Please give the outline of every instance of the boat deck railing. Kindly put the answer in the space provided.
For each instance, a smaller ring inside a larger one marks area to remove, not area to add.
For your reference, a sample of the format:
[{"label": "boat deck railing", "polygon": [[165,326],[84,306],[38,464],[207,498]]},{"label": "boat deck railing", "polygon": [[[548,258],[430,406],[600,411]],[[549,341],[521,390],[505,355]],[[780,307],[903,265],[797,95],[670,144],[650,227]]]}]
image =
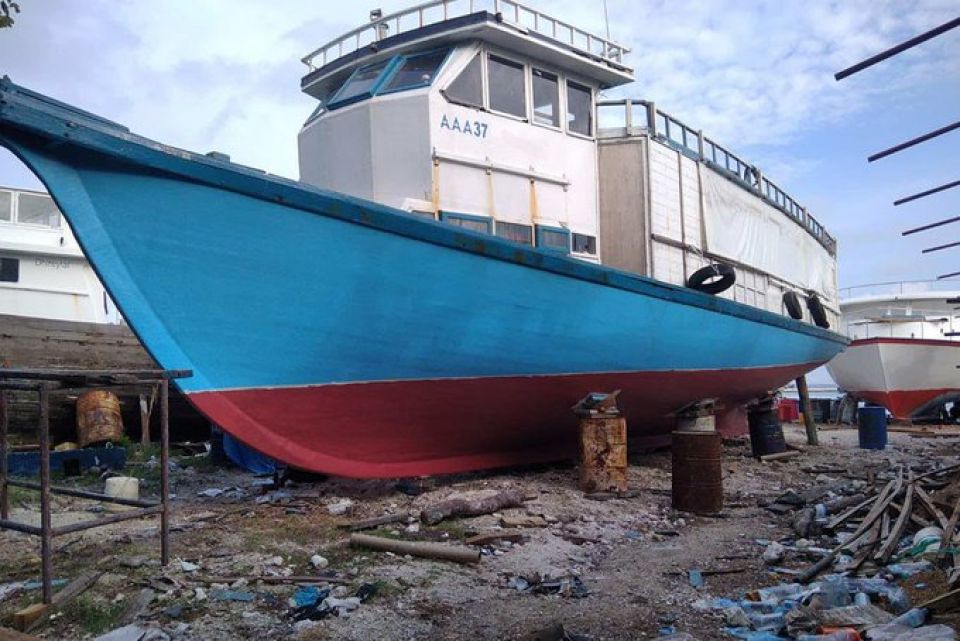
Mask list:
[{"label": "boat deck railing", "polygon": [[436,24],[451,19],[485,11],[501,16],[503,20],[534,32],[558,45],[570,50],[591,55],[605,62],[621,65],[624,54],[630,52],[629,48],[604,37],[574,26],[514,0],[434,0],[378,18],[373,13],[369,23],[350,31],[327,43],[303,57],[302,61],[312,71],[344,56],[385,38]]},{"label": "boat deck railing", "polygon": [[834,256],[836,252],[836,241],[806,209],[771,180],[758,168],[697,130],[657,108],[653,101],[635,99],[620,99],[598,101],[599,138],[615,138],[633,135],[647,135],[660,141],[728,176],[792,218],[825,247]]},{"label": "boat deck railing", "polygon": [[943,294],[949,297],[956,296],[960,289],[960,279],[940,279],[938,280],[916,280],[881,282],[848,287],[840,289],[840,297],[841,301],[857,298],[877,297],[918,294]]}]

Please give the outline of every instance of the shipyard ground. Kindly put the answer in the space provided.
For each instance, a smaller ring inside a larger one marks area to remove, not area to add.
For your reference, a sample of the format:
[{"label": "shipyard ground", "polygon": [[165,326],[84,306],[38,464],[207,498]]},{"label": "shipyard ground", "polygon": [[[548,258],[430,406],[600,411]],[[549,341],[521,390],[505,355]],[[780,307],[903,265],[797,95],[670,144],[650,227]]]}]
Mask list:
[{"label": "shipyard ground", "polygon": [[[745,591],[790,580],[762,562],[763,541],[790,535],[791,515],[776,515],[762,506],[789,489],[800,490],[836,479],[857,478],[889,464],[955,463],[960,455],[960,437],[926,438],[891,432],[887,451],[858,450],[855,429],[821,431],[821,445],[784,461],[762,463],[750,457],[747,441],[724,446],[725,510],[713,518],[674,513],[670,506],[670,453],[663,451],[632,457],[629,475],[635,498],[589,501],[578,488],[573,465],[463,476],[426,483],[427,491],[414,497],[397,490],[395,482],[330,480],[299,484],[265,495],[251,475],[212,466],[204,456],[180,456],[174,473],[175,525],[172,542],[175,559],[168,568],[159,567],[155,519],[128,522],[58,539],[54,562],[56,576],[71,579],[92,568],[105,573],[96,584],[31,634],[47,639],[87,639],[114,629],[126,620],[160,628],[172,639],[356,639],[524,639],[560,622],[568,632],[597,640],[655,639],[668,625],[699,640],[726,639],[721,618],[696,606],[715,597],[737,597]],[[372,533],[398,538],[459,542],[468,535],[498,528],[501,516],[539,516],[547,523],[525,530],[526,542],[493,546],[476,566],[404,557],[349,547],[343,524],[391,513],[418,514],[421,508],[453,495],[517,488],[530,498],[523,507],[478,517],[446,520],[433,528],[416,522],[385,525]],[[333,616],[294,627],[288,602],[298,587],[287,584],[262,584],[248,578],[263,575],[309,575],[334,571],[349,584],[340,591],[350,595],[363,583],[376,584],[377,592],[346,617]],[[7,531],[0,533],[0,584],[39,577],[38,539]],[[535,576],[579,576],[587,596],[518,592],[517,577],[535,580]],[[12,613],[40,599],[35,589],[0,600],[0,624],[10,625]],[[89,501],[56,497],[57,521],[91,517]],[[37,521],[36,495],[18,489],[13,497],[14,519]],[[143,478],[147,493],[159,474],[145,452],[127,471]],[[706,573],[704,586],[692,587],[689,570],[728,570],[727,574]],[[790,443],[801,447],[806,438],[795,424],[784,428]],[[155,599],[134,613],[129,606],[151,590]],[[316,570],[309,559],[319,553],[330,565]],[[227,490],[215,498],[197,494],[210,488]],[[231,585],[210,583],[210,576],[230,577]]]}]

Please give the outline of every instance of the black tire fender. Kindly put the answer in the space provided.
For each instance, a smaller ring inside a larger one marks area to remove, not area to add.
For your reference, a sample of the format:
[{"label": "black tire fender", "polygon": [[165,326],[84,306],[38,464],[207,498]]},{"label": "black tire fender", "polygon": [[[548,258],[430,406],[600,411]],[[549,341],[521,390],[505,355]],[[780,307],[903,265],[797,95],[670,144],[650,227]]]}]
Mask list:
[{"label": "black tire fender", "polygon": [[729,288],[735,283],[736,277],[735,271],[733,266],[725,263],[714,263],[700,269],[695,272],[688,278],[687,283],[688,287],[702,292],[714,295],[721,293]]},{"label": "black tire fender", "polygon": [[792,290],[788,290],[783,295],[783,302],[790,317],[796,320],[801,320],[803,317],[803,312],[800,300],[800,298],[796,292]]},{"label": "black tire fender", "polygon": [[826,329],[829,329],[830,325],[826,315],[826,311],[819,297],[816,293],[811,292],[807,298],[807,307],[815,324],[819,327]]}]

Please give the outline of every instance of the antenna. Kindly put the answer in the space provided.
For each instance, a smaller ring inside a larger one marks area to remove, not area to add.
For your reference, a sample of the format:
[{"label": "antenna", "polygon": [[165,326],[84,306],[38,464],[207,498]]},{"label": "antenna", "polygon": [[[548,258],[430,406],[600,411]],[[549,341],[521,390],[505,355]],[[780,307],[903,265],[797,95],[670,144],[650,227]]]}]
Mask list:
[{"label": "antenna", "polygon": [[609,41],[610,37],[610,33],[609,20],[607,6],[607,0],[603,0],[604,17],[606,30],[606,37]]}]

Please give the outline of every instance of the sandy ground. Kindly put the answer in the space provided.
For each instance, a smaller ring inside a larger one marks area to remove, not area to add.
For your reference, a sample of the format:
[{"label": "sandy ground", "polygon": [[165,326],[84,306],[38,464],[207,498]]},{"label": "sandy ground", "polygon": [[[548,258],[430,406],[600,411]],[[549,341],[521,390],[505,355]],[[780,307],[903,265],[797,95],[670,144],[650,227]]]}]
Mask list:
[{"label": "sandy ground", "polygon": [[[179,639],[465,639],[521,639],[559,622],[569,631],[600,641],[656,637],[666,625],[704,640],[725,638],[720,619],[694,605],[717,596],[737,597],[747,590],[787,581],[789,577],[772,573],[760,558],[766,540],[789,537],[791,516],[778,516],[761,507],[788,489],[800,490],[837,479],[855,479],[890,465],[956,461],[960,453],[960,438],[932,439],[891,432],[889,449],[881,452],[858,450],[855,429],[822,431],[820,447],[806,447],[800,456],[780,462],[762,463],[750,458],[747,442],[726,444],[724,451],[725,509],[713,518],[673,512],[670,505],[670,453],[663,451],[632,457],[628,476],[636,497],[594,502],[578,491],[576,468],[566,465],[433,479],[421,483],[428,489],[417,497],[398,492],[394,482],[333,479],[295,484],[276,502],[255,502],[264,493],[251,475],[209,466],[203,459],[182,459],[173,474],[175,498],[174,564],[160,568],[156,519],[128,522],[58,539],[54,563],[57,576],[69,579],[93,568],[105,572],[95,586],[34,634],[51,639],[83,639],[114,629],[140,590],[151,589],[157,596],[137,620]],[[371,533],[399,538],[459,542],[468,535],[496,529],[503,515],[540,515],[548,525],[526,530],[526,541],[486,548],[479,564],[467,566],[350,548],[342,523],[383,515],[412,513],[449,496],[486,493],[517,488],[530,498],[523,507],[474,518],[448,520],[432,528],[415,521],[385,526]],[[297,586],[263,584],[244,578],[266,574],[299,575],[316,574],[309,558],[318,553],[330,562],[324,572],[335,572],[350,583],[338,592],[349,597],[362,583],[376,584],[378,593],[347,617],[333,617],[295,627],[288,602]],[[36,538],[4,531],[0,535],[0,583],[38,578],[38,543]],[[578,576],[589,593],[584,598],[518,592],[516,578]],[[244,602],[216,600],[215,590],[228,587],[196,580],[209,575],[241,578],[229,587],[254,599]],[[88,501],[57,499],[58,519],[98,518]],[[7,623],[12,612],[40,598],[36,590],[17,593],[0,601],[0,621]],[[14,519],[38,521],[37,504],[23,492],[14,497]],[[687,573],[692,569],[732,571],[708,577],[701,588],[691,587]],[[327,507],[347,498],[354,503],[347,514],[332,516]],[[240,488],[212,499],[196,495],[203,488]],[[785,427],[789,443],[800,446],[805,440],[800,427]],[[137,464],[149,489],[157,477],[150,464]],[[784,566],[804,567],[807,561],[784,562]]]}]

